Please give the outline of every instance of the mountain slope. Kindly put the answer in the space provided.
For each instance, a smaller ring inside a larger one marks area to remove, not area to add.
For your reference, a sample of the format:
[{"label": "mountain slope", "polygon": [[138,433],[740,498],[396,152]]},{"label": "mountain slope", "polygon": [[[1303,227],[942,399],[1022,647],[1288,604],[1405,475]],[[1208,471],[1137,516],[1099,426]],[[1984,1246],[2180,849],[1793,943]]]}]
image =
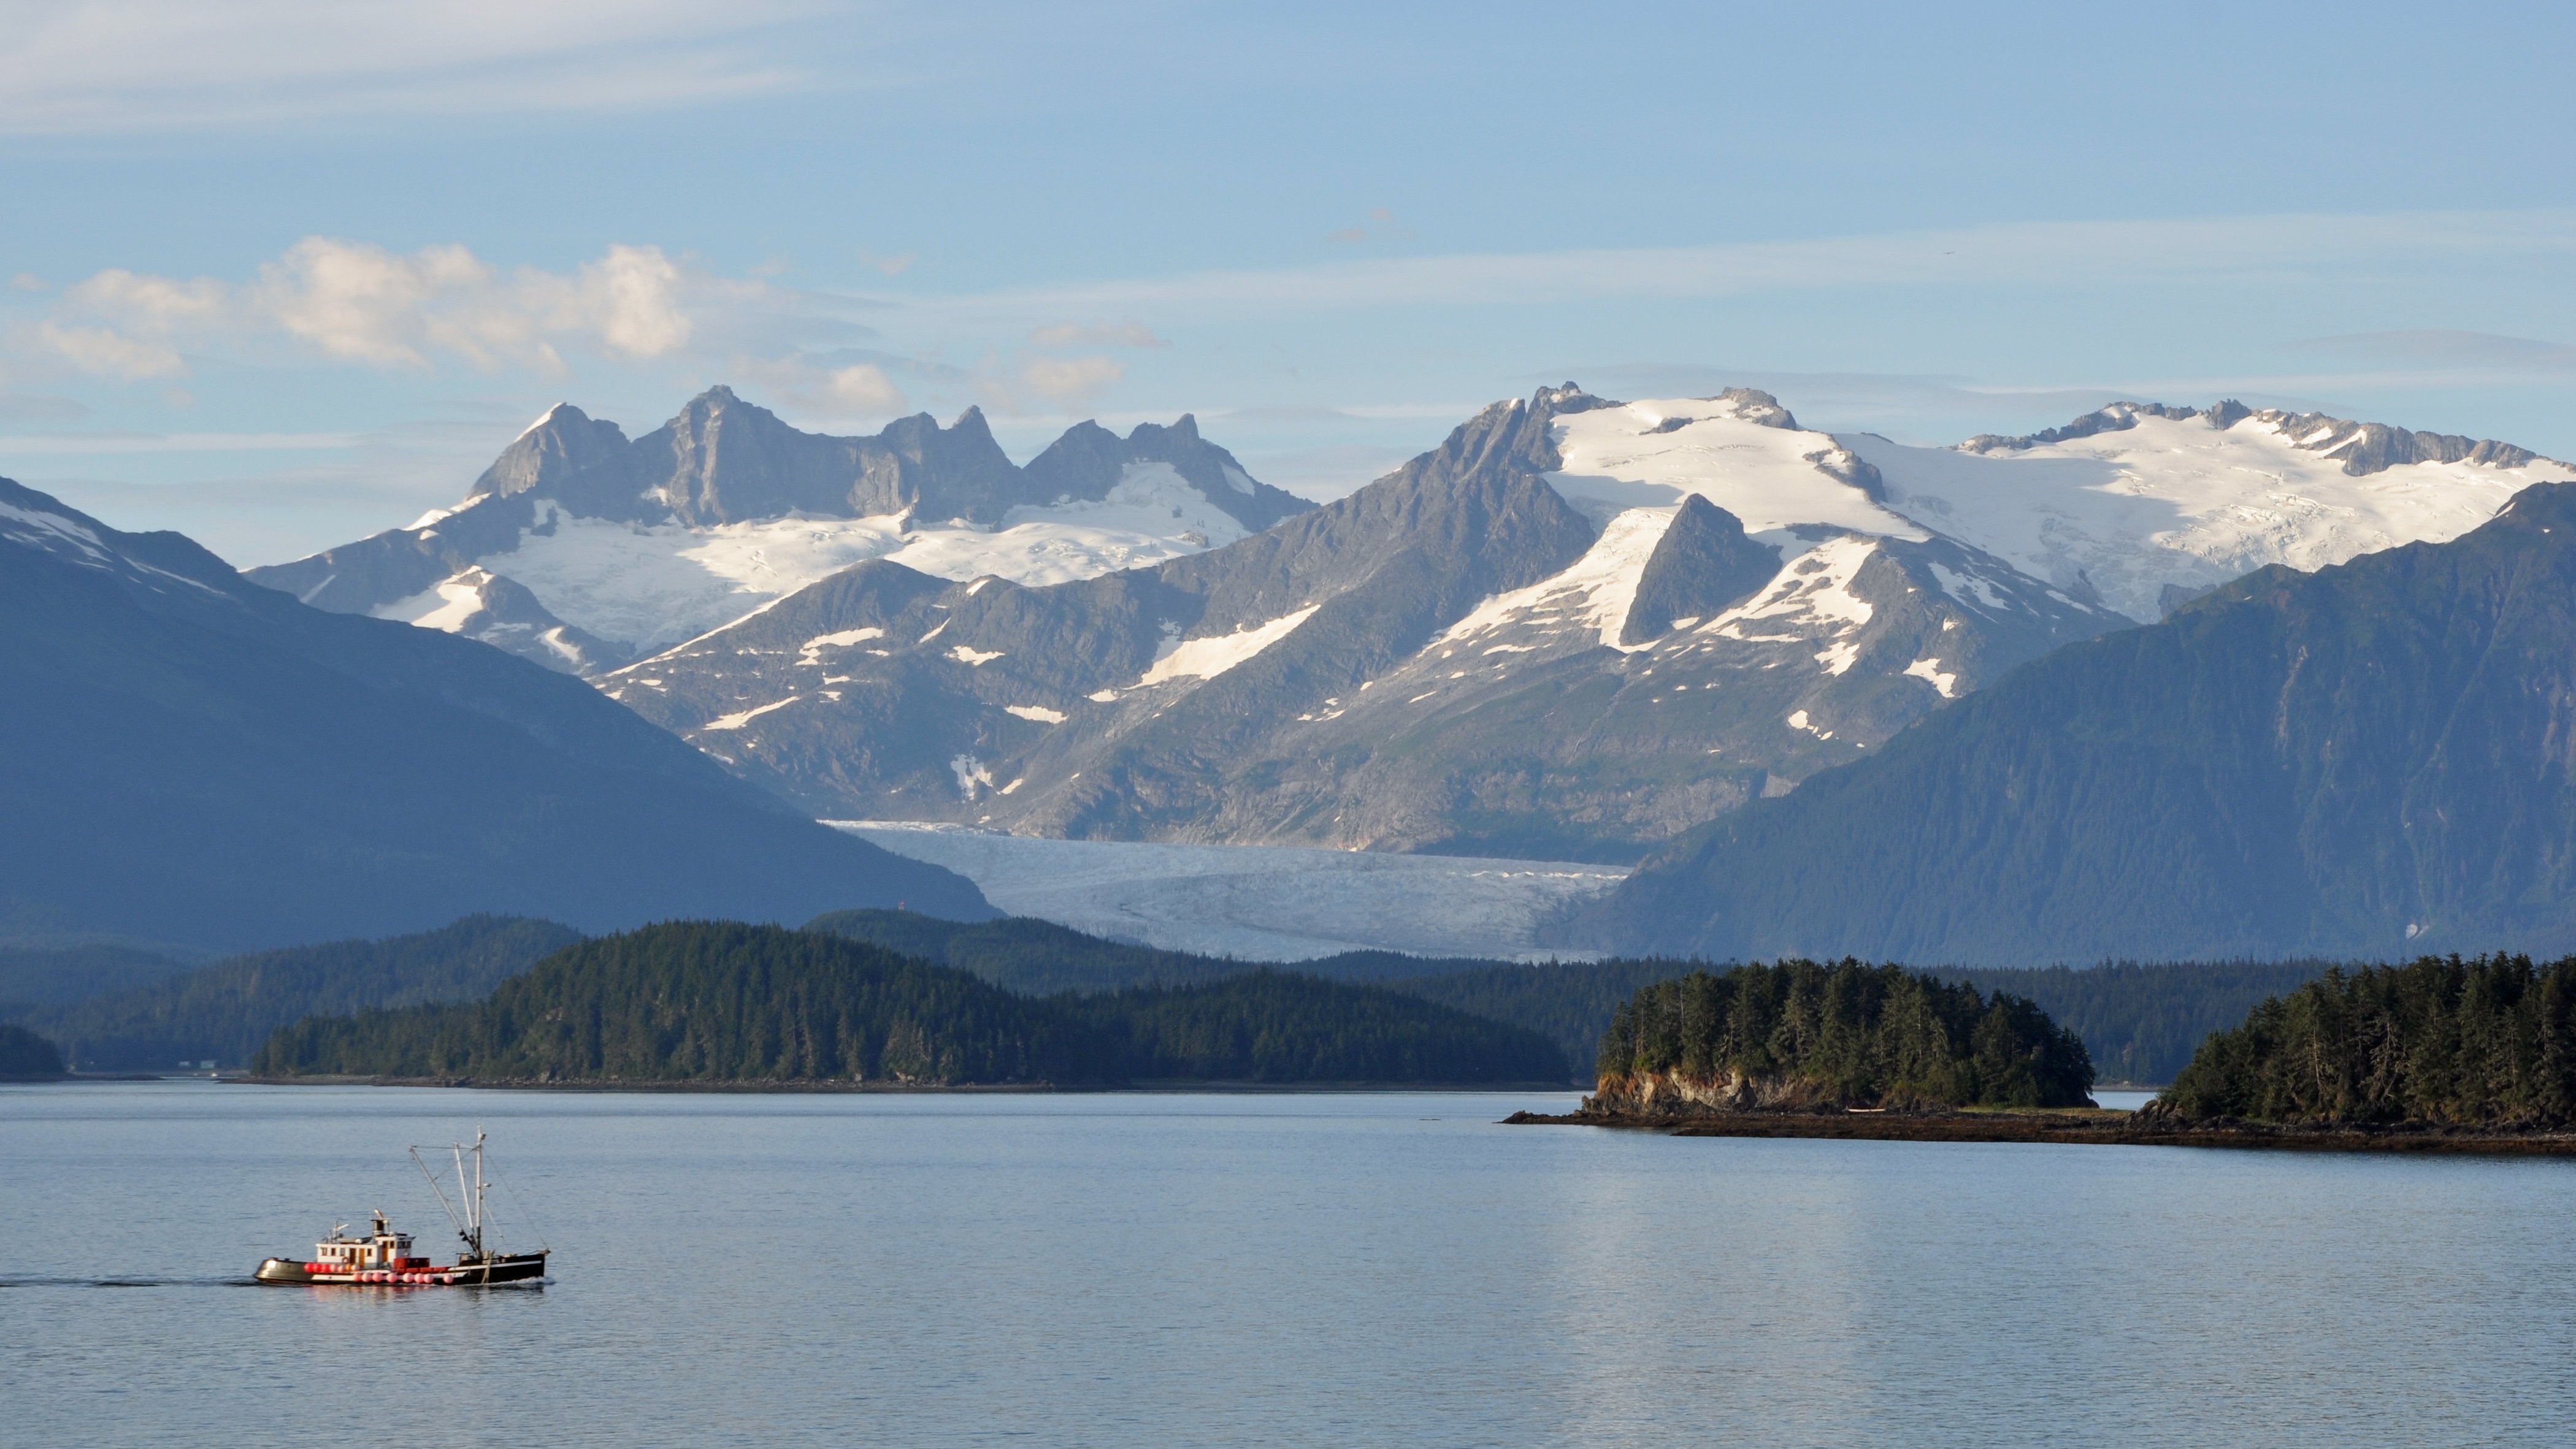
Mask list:
[{"label": "mountain slope", "polygon": [[821,909],[909,901],[940,913],[982,915],[990,909],[962,878],[889,855],[798,818],[580,683],[439,632],[320,612],[251,582],[177,534],[122,535],[46,496],[0,479],[0,789],[11,827],[0,835],[0,938],[95,933],[229,950],[425,928],[477,911],[544,915],[592,930],[693,911],[800,920]]},{"label": "mountain slope", "polygon": [[2576,939],[2576,483],[2528,487],[2490,522],[2448,543],[2414,543],[2305,575],[2275,566],[2224,587],[2164,622],[2067,647],[1906,732],[1873,759],[1810,779],[1792,796],[1750,807],[1658,857],[1576,921],[1573,939],[1616,949],[1749,957],[1790,952],[2000,965],[2089,959],[2312,955],[2382,958],[2429,949],[2561,949]]},{"label": "mountain slope", "polygon": [[555,669],[587,676],[710,631],[854,562],[880,557],[960,582],[990,573],[1028,582],[1057,582],[1189,553],[1257,531],[1312,505],[1251,478],[1228,452],[1201,438],[1190,416],[1169,427],[1140,425],[1124,440],[1090,422],[1074,427],[1024,469],[1011,462],[974,408],[945,429],[926,414],[899,420],[870,438],[805,434],[719,385],[690,402],[663,428],[630,441],[618,426],[560,404],[508,445],[457,507],[435,511],[409,526],[248,575],[322,609],[395,618],[476,638]]},{"label": "mountain slope", "polygon": [[1867,468],[1759,393],[1673,406],[1611,404],[1569,386],[1485,409],[1437,448],[1347,498],[1221,548],[1151,567],[1041,588],[990,578],[952,585],[880,560],[846,570],[738,623],[608,675],[603,689],[818,816],[951,820],[1046,836],[1314,844],[1586,859],[1625,859],[1736,804],[1847,759],[2000,669],[2123,620],[1891,514],[1871,496]]}]

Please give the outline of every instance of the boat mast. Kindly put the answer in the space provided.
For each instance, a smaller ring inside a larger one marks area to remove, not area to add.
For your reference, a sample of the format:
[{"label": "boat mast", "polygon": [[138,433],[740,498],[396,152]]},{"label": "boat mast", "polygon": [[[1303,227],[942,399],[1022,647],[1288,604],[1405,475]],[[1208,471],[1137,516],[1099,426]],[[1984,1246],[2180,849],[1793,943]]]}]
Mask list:
[{"label": "boat mast", "polygon": [[479,1255],[483,1251],[482,1232],[484,1217],[484,1197],[488,1184],[484,1172],[484,1133],[479,1127],[473,1148],[475,1172],[473,1225],[476,1251]]}]

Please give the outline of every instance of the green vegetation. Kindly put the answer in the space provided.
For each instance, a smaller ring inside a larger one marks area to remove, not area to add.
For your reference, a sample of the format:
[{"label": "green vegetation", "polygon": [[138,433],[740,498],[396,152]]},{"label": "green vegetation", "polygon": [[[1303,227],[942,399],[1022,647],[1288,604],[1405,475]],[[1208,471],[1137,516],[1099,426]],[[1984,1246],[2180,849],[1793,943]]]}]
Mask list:
[{"label": "green vegetation", "polygon": [[1619,1008],[1600,1048],[1597,1067],[1607,1093],[1619,1082],[1654,1075],[1701,1084],[1746,1083],[1765,1101],[1897,1106],[2066,1106],[2086,1103],[2095,1072],[2082,1042],[2026,1000],[2000,992],[1993,998],[1891,965],[1874,968],[1848,959],[1831,966],[1805,960],[1744,966],[1716,975],[1702,971],[1645,987]]},{"label": "green vegetation", "polygon": [[1271,970],[1254,970],[1211,984],[1137,987],[1111,995],[1061,998],[1060,1005],[1107,1037],[1128,1078],[1187,1079],[1272,1083],[1307,1082],[1533,1083],[1566,1081],[1568,1061],[1553,1043],[1536,1033],[1440,1006],[1382,987],[1329,981]]},{"label": "green vegetation", "polygon": [[574,945],[502,985],[482,1004],[370,1011],[353,1017],[309,1017],[275,1034],[252,1062],[261,1075],[345,1075],[493,1080],[750,1083],[832,1082],[1108,1084],[1133,1079],[1501,1083],[1564,1079],[1563,1057],[1544,1038],[1380,989],[1273,972],[1243,973],[1221,982],[1036,999],[1012,995],[969,973],[827,934],[717,922],[667,924]]},{"label": "green vegetation", "polygon": [[2056,1022],[2081,1036],[2103,1082],[2169,1084],[2211,1033],[2240,1022],[2256,1004],[2323,974],[2337,963],[2317,959],[2275,962],[2239,961],[2156,964],[2108,963],[2082,970],[2062,966],[2034,969],[1943,969],[1933,974],[1992,993],[2003,992],[2032,1000]]},{"label": "green vegetation", "polygon": [[374,941],[352,940],[243,955],[144,985],[68,1005],[25,1012],[24,1022],[59,1043],[84,1070],[165,1070],[180,1062],[214,1061],[238,1067],[277,1029],[306,1015],[471,1000],[581,937],[572,929],[542,920],[473,915],[436,930]]},{"label": "green vegetation", "polygon": [[2561,1126],[2576,1120],[2576,957],[2536,967],[2528,957],[2497,955],[2472,959],[2425,957],[2407,966],[2336,970],[2256,1007],[2240,1027],[2210,1036],[2161,1099],[2179,1116],[2289,1122],[2414,1122],[2502,1126]]},{"label": "green vegetation", "polygon": [[665,924],[573,945],[502,985],[482,1004],[368,1012],[352,1018],[308,1018],[276,1034],[255,1056],[252,1070],[264,1075],[340,1074],[548,1081],[769,1081],[1017,1082],[1098,1080],[1107,1074],[1086,1038],[1042,1005],[1008,995],[970,976],[863,944],[773,927],[713,922]]},{"label": "green vegetation", "polygon": [[23,1027],[0,1023],[0,1077],[53,1076],[64,1072],[64,1062],[53,1044]]}]

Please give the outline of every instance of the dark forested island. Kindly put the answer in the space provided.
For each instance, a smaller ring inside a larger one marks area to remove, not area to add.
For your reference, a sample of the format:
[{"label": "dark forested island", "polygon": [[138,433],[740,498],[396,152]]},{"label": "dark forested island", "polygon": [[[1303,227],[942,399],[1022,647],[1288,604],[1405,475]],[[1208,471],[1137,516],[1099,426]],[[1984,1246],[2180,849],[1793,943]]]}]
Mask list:
[{"label": "dark forested island", "polygon": [[1514,1115],[1512,1121],[1655,1127],[1681,1135],[2080,1143],[2576,1156],[2576,957],[2537,967],[2527,956],[2425,958],[2403,967],[2334,968],[2254,1007],[2241,1025],[2211,1033],[2169,1089],[2135,1114],[2089,1110],[2075,1084],[2091,1082],[2080,1044],[2027,1001],[1881,967],[1790,962],[1655,984],[1624,1005],[1602,1045],[1600,1090],[1571,1116]]},{"label": "dark forested island", "polygon": [[1246,972],[1216,982],[1042,998],[1013,995],[970,973],[836,935],[721,922],[672,923],[582,942],[549,957],[481,1002],[307,1018],[277,1033],[254,1058],[253,1073],[271,1079],[326,1077],[610,1085],[1097,1086],[1152,1080],[1497,1084],[1564,1081],[1563,1055],[1540,1035],[1374,987],[1273,972]]},{"label": "dark forested island", "polygon": [[2241,1026],[2209,1036],[2157,1105],[2156,1115],[2194,1121],[2223,1120],[2308,1124],[2407,1124],[2491,1128],[2560,1128],[2576,1124],[2576,957],[2537,966],[2525,955],[2495,955],[2471,959],[2426,957],[2405,966],[2336,970],[2256,1007]]},{"label": "dark forested island", "polygon": [[2083,1043],[2026,1000],[2001,993],[1994,996],[1902,969],[1847,960],[1829,965],[1796,959],[1713,974],[1703,971],[1646,986],[1618,1009],[1599,1049],[1597,1089],[1585,1111],[1640,1116],[1698,1115],[1770,1108],[2058,1107],[2087,1105],[2095,1074]]}]

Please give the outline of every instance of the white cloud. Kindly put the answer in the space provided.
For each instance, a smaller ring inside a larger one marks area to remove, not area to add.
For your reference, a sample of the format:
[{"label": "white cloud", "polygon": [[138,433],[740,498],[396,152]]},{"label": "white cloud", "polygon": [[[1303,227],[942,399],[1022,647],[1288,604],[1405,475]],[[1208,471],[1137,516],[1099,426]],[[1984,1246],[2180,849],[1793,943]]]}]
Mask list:
[{"label": "white cloud", "polygon": [[169,348],[128,338],[106,328],[62,326],[48,320],[34,330],[40,343],[85,373],[128,381],[180,375],[187,369],[177,353]]},{"label": "white cloud", "polygon": [[1030,391],[1058,405],[1075,406],[1124,378],[1125,366],[1110,357],[1094,355],[1064,359],[1040,357],[1026,360],[1020,369],[1020,380]]},{"label": "white cloud", "polygon": [[184,369],[175,348],[180,341],[238,348],[280,334],[328,358],[382,367],[426,368],[446,356],[486,369],[517,365],[553,375],[565,372],[564,347],[635,361],[672,355],[691,340],[690,293],[727,306],[762,294],[760,285],[697,275],[653,247],[616,245],[568,275],[523,267],[504,274],[459,245],[436,245],[403,255],[372,244],[311,236],[242,285],[205,277],[186,280],[108,269],[65,289],[57,317],[37,327],[42,344],[92,374],[133,379],[174,375]]},{"label": "white cloud", "polygon": [[434,5],[392,0],[38,0],[14,6],[0,37],[0,132],[16,134],[152,130],[212,124],[265,123],[318,115],[512,112],[659,107],[772,91],[805,83],[802,70],[761,54],[763,28],[816,8],[799,0],[740,0],[718,7],[673,0],[444,0]]},{"label": "white cloud", "polygon": [[871,364],[855,364],[834,370],[826,375],[816,393],[816,401],[837,416],[875,416],[901,413],[907,405],[904,394],[881,368]]}]

